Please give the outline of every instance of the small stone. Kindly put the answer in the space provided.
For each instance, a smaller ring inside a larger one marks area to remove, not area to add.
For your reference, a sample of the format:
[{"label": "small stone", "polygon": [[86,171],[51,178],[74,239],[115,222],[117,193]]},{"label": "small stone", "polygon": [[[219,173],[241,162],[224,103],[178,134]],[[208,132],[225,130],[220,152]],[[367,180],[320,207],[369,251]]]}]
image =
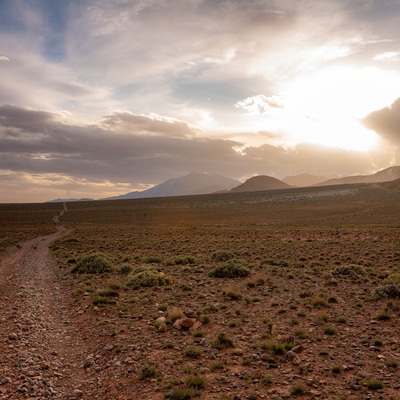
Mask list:
[{"label": "small stone", "polygon": [[195,321],[194,319],[190,318],[181,318],[180,322],[182,327],[186,329],[188,329],[192,327],[194,325]]},{"label": "small stone", "polygon": [[17,334],[13,332],[14,333],[10,333],[8,336],[9,339],[12,340],[17,340],[18,338]]},{"label": "small stone", "polygon": [[298,345],[294,347],[290,350],[298,354],[302,352],[303,350],[304,352],[304,348],[302,345]]},{"label": "small stone", "polygon": [[199,321],[197,321],[188,329],[191,331],[195,331],[199,329],[202,325],[203,324]]}]

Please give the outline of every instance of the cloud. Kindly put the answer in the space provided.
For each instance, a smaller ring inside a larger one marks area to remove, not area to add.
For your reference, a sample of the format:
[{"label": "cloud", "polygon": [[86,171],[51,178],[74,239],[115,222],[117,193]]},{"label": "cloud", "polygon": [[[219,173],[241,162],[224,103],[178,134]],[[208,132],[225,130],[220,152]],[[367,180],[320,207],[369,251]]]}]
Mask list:
[{"label": "cloud", "polygon": [[105,116],[102,122],[106,127],[126,132],[133,132],[136,134],[142,134],[157,135],[173,137],[183,137],[194,136],[198,130],[196,127],[184,121],[181,121],[175,118],[167,117],[152,113],[148,115],[136,115],[127,111],[118,111]]},{"label": "cloud", "polygon": [[284,109],[284,99],[279,96],[273,96],[267,97],[263,95],[256,95],[247,98],[242,101],[236,102],[235,106],[244,110],[248,113],[257,115],[258,114],[265,114],[273,110],[280,109]]},{"label": "cloud", "polygon": [[10,60],[8,57],[0,55],[0,62],[9,62]]},{"label": "cloud", "polygon": [[399,61],[400,59],[400,52],[396,51],[389,51],[387,52],[381,53],[373,57],[374,60],[379,61]]},{"label": "cloud", "polygon": [[400,144],[400,97],[390,107],[386,107],[380,110],[370,113],[364,120],[365,125],[369,128],[373,130],[381,136],[386,139],[396,144]]},{"label": "cloud", "polygon": [[[360,153],[316,146],[299,145],[292,149],[277,145],[249,146],[242,142],[226,139],[206,138],[185,123],[159,116],[138,116],[123,111],[107,115],[98,124],[78,125],[67,121],[64,115],[12,106],[1,106],[0,111],[0,179],[7,190],[7,200],[14,194],[13,201],[32,199],[43,201],[55,197],[64,197],[68,191],[68,197],[103,197],[145,188],[162,182],[172,177],[182,176],[193,171],[201,171],[238,178],[258,174],[272,175],[280,178],[289,175],[306,172],[329,176],[338,174],[367,173],[387,166],[387,154]],[[154,125],[155,131],[148,131]],[[180,136],[174,135],[175,129]],[[42,194],[35,193],[40,189]],[[26,195],[20,196],[25,191]]]}]

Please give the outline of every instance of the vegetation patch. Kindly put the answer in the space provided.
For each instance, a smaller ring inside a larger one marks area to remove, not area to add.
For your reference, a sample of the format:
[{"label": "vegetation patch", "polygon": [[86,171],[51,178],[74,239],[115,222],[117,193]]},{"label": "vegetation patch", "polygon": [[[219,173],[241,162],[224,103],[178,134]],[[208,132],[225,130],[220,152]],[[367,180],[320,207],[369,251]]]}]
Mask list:
[{"label": "vegetation patch", "polygon": [[344,265],[338,266],[333,270],[332,275],[336,277],[351,277],[353,278],[358,277],[364,274],[364,270],[363,266],[350,264],[351,265]]},{"label": "vegetation patch", "polygon": [[374,299],[378,300],[383,299],[396,299],[400,298],[400,285],[396,284],[388,284],[379,287],[375,289],[374,296],[373,294]]},{"label": "vegetation patch", "polygon": [[218,266],[211,271],[210,270],[209,277],[224,278],[231,278],[246,277],[250,275],[250,270],[247,268],[242,266],[236,262],[232,261],[219,266]]},{"label": "vegetation patch", "polygon": [[78,259],[77,263],[70,272],[75,273],[100,274],[111,271],[112,267],[111,263],[108,259],[101,255],[97,254],[90,255],[85,255]]},{"label": "vegetation patch", "polygon": [[143,287],[147,287],[162,286],[167,285],[171,283],[171,277],[167,276],[162,272],[160,272],[146,268],[141,268],[134,273],[128,276],[125,283],[128,286],[136,288]]}]

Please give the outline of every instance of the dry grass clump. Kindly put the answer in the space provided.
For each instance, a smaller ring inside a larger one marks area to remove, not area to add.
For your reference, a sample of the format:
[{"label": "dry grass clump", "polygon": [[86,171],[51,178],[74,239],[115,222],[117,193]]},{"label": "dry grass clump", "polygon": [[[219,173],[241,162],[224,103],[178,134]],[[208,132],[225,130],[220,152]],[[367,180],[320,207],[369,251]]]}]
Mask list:
[{"label": "dry grass clump", "polygon": [[211,271],[210,270],[209,277],[225,278],[229,278],[246,277],[250,275],[250,270],[247,268],[242,266],[236,262],[232,261],[222,265],[218,266]]},{"label": "dry grass clump", "polygon": [[228,286],[223,289],[223,295],[228,298],[232,300],[240,300],[242,296],[239,288],[232,286]]},{"label": "dry grass clump", "polygon": [[212,260],[216,262],[225,262],[231,260],[233,257],[234,259],[234,254],[230,252],[224,251],[217,251],[219,252],[215,252],[212,256]]},{"label": "dry grass clump", "polygon": [[101,255],[97,254],[93,254],[89,255],[85,255],[78,259],[76,266],[70,272],[76,273],[99,274],[111,271],[112,268],[111,263],[108,259]]},{"label": "dry grass clump", "polygon": [[221,332],[214,339],[211,344],[211,348],[212,347],[219,350],[227,348],[233,348],[234,346],[233,340],[225,333]]}]

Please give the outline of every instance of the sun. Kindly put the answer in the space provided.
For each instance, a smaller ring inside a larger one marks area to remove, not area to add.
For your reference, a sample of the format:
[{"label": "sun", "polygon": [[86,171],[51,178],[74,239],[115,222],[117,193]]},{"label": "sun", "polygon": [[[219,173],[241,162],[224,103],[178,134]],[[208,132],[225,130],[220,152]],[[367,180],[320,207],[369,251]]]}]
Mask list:
[{"label": "sun", "polygon": [[286,84],[281,90],[286,103],[278,115],[274,116],[279,120],[278,125],[288,134],[293,142],[304,142],[359,151],[367,151],[372,149],[377,145],[378,135],[364,126],[362,119],[371,112],[391,104],[397,98],[400,91],[400,75],[375,68],[358,69],[352,66],[331,68],[302,78]]}]

